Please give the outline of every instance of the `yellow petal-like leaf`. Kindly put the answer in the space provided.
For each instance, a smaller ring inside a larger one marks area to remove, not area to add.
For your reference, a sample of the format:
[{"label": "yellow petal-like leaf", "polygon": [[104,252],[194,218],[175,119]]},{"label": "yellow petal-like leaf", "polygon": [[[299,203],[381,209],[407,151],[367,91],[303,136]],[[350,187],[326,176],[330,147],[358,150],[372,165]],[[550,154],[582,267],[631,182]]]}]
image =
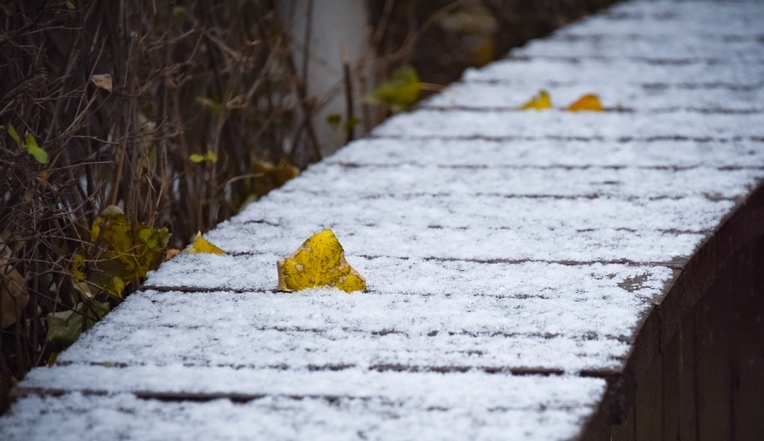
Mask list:
[{"label": "yellow petal-like leaf", "polygon": [[315,287],[333,286],[346,292],[361,291],[366,289],[366,281],[358,272],[349,265],[344,256],[344,250],[331,229],[327,229],[315,234],[307,240],[291,255],[277,262],[278,280],[278,291],[292,292]]},{"label": "yellow petal-like leaf", "polygon": [[593,94],[587,94],[580,98],[566,109],[568,111],[602,111],[603,107],[597,95]]},{"label": "yellow petal-like leaf", "polygon": [[227,253],[218,247],[205,239],[199,231],[192,245],[187,248],[182,252],[185,254],[199,254],[197,253],[215,254],[222,255]]},{"label": "yellow petal-like leaf", "polygon": [[22,145],[22,141],[15,128],[12,124],[9,123],[7,127],[7,131],[8,133],[15,142],[20,146]]},{"label": "yellow petal-like leaf", "polygon": [[37,162],[41,164],[46,164],[48,161],[48,153],[39,146],[36,139],[32,133],[28,133],[26,140],[26,147],[29,154],[34,157]]},{"label": "yellow petal-like leaf", "polygon": [[532,98],[522,106],[521,105],[520,110],[543,110],[552,108],[551,98],[547,91],[543,90],[540,90],[538,96],[535,96]]}]

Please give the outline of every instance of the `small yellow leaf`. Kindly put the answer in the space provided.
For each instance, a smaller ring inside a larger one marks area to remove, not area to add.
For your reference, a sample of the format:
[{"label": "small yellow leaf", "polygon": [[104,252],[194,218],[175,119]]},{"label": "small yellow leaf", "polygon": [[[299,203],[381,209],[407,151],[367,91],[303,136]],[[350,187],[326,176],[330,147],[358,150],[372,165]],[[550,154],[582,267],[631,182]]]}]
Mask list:
[{"label": "small yellow leaf", "polygon": [[7,131],[8,133],[15,141],[19,146],[22,146],[23,144],[20,137],[12,124],[9,123],[7,127]]},{"label": "small yellow leaf", "polygon": [[101,88],[108,91],[108,92],[112,92],[113,88],[112,76],[109,74],[96,74],[91,76],[91,81],[96,87]]},{"label": "small yellow leaf", "polygon": [[551,98],[546,90],[540,90],[538,96],[535,96],[532,98],[522,106],[521,105],[520,110],[527,110],[532,109],[539,110],[543,110],[552,108]]},{"label": "small yellow leaf", "polygon": [[349,293],[355,291],[361,291],[366,289],[366,281],[358,272],[349,265],[344,256],[344,250],[331,229],[327,229],[313,235],[307,240],[291,255],[277,262],[278,278],[278,291],[292,292],[315,287],[332,286]]},{"label": "small yellow leaf", "polygon": [[418,100],[424,85],[421,82],[416,71],[412,66],[404,65],[395,70],[390,77],[380,84],[376,89],[366,96],[366,101],[375,104],[382,104],[391,107],[393,111],[399,111],[404,110],[412,105]]},{"label": "small yellow leaf", "polygon": [[199,231],[192,244],[182,252],[185,254],[196,254],[200,253],[211,254],[216,254],[221,255],[226,254],[224,251],[205,239]]},{"label": "small yellow leaf", "polygon": [[26,142],[26,147],[29,154],[33,156],[36,161],[41,164],[46,164],[48,161],[48,153],[39,146],[36,139],[32,133],[27,133]]},{"label": "small yellow leaf", "polygon": [[587,94],[580,98],[566,109],[568,111],[602,111],[603,108],[597,95],[593,94]]}]

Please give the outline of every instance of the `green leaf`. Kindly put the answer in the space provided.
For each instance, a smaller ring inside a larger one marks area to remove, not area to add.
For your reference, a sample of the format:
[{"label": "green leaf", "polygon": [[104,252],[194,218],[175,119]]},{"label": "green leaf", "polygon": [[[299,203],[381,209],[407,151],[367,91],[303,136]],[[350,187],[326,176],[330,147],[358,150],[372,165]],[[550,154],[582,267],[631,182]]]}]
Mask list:
[{"label": "green leaf", "polygon": [[187,10],[185,7],[181,6],[176,6],[173,8],[172,15],[173,23],[177,25],[187,14]]},{"label": "green leaf", "polygon": [[66,7],[70,10],[74,10],[76,9],[74,3],[70,0],[66,0],[65,3]]},{"label": "green leaf", "polygon": [[367,100],[373,103],[381,104],[389,106],[395,111],[403,110],[414,104],[419,98],[423,86],[415,69],[408,65],[404,65],[393,72],[390,77],[386,80],[369,95],[367,96]]},{"label": "green leaf", "polygon": [[217,155],[213,151],[209,151],[204,154],[200,154],[196,153],[195,154],[191,154],[189,158],[192,162],[196,163],[200,163],[206,161],[208,161],[212,163],[216,163],[218,159]]},{"label": "green leaf", "polygon": [[36,161],[41,164],[46,164],[48,161],[48,154],[41,148],[39,146],[33,134],[28,132],[26,139],[26,147],[29,154],[33,156]]},{"label": "green leaf", "polygon": [[353,116],[345,122],[344,127],[345,130],[349,130],[357,126],[361,123],[361,119],[357,117]]},{"label": "green leaf", "polygon": [[157,267],[161,261],[170,238],[170,234],[166,228],[158,229],[143,225],[132,225],[122,210],[114,205],[103,210],[93,223],[91,230],[91,240],[95,245],[88,256],[89,271],[79,271],[88,274],[87,282],[112,296],[122,299],[122,292],[128,283],[145,278],[147,272]]},{"label": "green leaf", "polygon": [[51,343],[64,347],[71,345],[77,339],[81,333],[82,323],[82,316],[72,310],[49,314],[48,319],[48,326],[47,341]]},{"label": "green leaf", "polygon": [[340,126],[342,120],[342,116],[338,113],[333,113],[329,115],[328,115],[326,119],[326,120],[330,127],[334,130],[338,130]]},{"label": "green leaf", "polygon": [[216,115],[220,113],[221,108],[221,104],[219,100],[214,100],[210,98],[202,96],[197,96],[195,101],[208,109],[212,115]]},{"label": "green leaf", "polygon": [[108,312],[109,308],[108,303],[94,302],[78,303],[73,310],[63,311],[52,313],[47,316],[48,327],[47,340],[55,347],[65,348],[71,345],[80,336],[84,324],[86,329],[90,328]]},{"label": "green leaf", "polygon": [[20,137],[12,124],[9,123],[7,127],[8,134],[10,135],[12,139],[14,139],[19,146],[23,146],[23,144]]},{"label": "green leaf", "polygon": [[126,284],[120,277],[115,276],[111,278],[111,282],[107,284],[104,287],[109,295],[116,298],[122,298],[122,294],[125,288]]}]

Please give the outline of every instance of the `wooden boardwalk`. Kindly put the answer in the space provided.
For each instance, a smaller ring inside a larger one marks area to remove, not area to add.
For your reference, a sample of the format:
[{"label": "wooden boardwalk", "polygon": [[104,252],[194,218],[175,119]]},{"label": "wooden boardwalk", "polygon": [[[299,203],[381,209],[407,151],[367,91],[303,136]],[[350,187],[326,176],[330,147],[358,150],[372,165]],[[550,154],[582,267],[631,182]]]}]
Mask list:
[{"label": "wooden boardwalk", "polygon": [[[764,300],[751,262],[764,262],[749,243],[763,244],[764,218],[764,2],[706,3],[624,3],[511,53],[508,58],[466,73],[462,81],[408,113],[399,115],[221,225],[206,236],[229,255],[180,255],[151,275],[146,285],[60,356],[54,367],[34,369],[15,391],[16,403],[0,421],[1,440],[294,440],[562,440],[753,439],[759,429],[743,420],[764,393],[764,358],[748,357],[748,351],[764,351]],[[276,293],[276,260],[293,252],[307,237],[324,228],[332,228],[344,246],[348,261],[368,280],[368,292],[349,295],[329,288],[294,294]],[[599,94],[605,112],[565,112],[560,109],[586,93]],[[542,112],[515,110],[541,88],[550,91],[556,109]],[[725,275],[733,262],[740,269],[730,282]],[[730,294],[704,306],[714,291]],[[739,339],[741,350],[718,347]],[[721,312],[729,302],[739,306],[734,313]],[[723,315],[723,329],[711,326]]]}]

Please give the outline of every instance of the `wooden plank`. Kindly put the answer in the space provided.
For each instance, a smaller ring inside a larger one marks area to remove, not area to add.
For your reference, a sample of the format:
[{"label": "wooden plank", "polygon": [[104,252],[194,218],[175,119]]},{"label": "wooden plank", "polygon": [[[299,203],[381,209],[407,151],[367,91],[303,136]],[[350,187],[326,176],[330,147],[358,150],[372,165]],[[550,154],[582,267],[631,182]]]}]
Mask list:
[{"label": "wooden plank", "polygon": [[697,410],[696,406],[697,400],[697,388],[699,384],[696,378],[695,349],[694,314],[688,313],[682,322],[680,331],[677,335],[679,346],[679,393],[678,432],[680,440],[697,440]]},{"label": "wooden plank", "polygon": [[635,358],[635,384],[636,388],[635,399],[635,412],[636,440],[645,441],[664,439],[663,428],[663,363],[661,351],[660,331],[661,327],[660,318],[660,307],[655,307],[641,328],[634,352],[631,357]]},{"label": "wooden plank", "polygon": [[764,439],[764,425],[761,420],[761,404],[764,391],[764,321],[764,273],[761,269],[764,259],[764,240],[759,238],[750,243],[744,255],[740,260],[736,273],[735,304],[734,315],[731,322],[731,335],[734,342],[732,357],[732,421],[733,439],[737,441]]},{"label": "wooden plank", "polygon": [[730,369],[730,323],[728,318],[730,313],[729,297],[734,294],[734,283],[726,273],[712,287],[709,293],[695,308],[694,314],[695,330],[695,347],[696,379],[698,386],[696,392],[698,434],[699,440],[718,441],[730,440],[732,436],[731,413],[731,391],[732,377]]}]

